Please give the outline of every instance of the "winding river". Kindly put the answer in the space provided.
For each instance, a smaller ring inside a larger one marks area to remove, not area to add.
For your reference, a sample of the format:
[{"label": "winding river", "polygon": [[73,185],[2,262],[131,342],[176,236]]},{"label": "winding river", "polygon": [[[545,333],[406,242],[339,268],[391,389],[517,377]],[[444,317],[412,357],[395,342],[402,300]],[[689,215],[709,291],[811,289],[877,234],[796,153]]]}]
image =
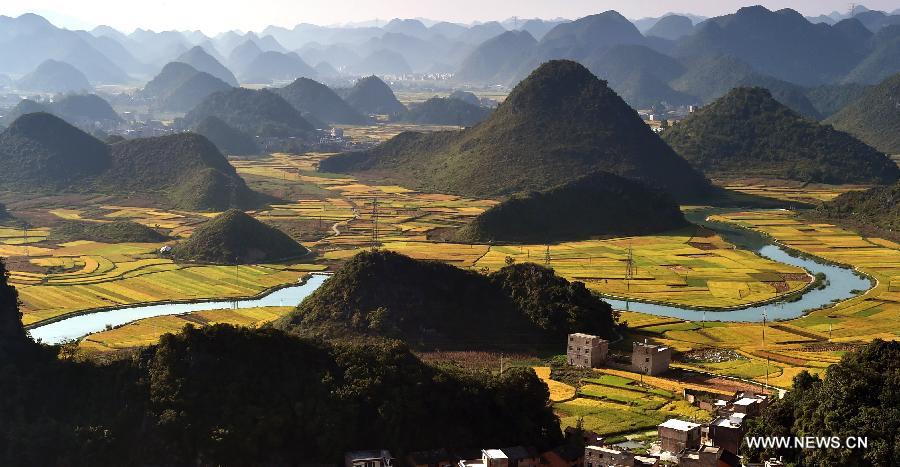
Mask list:
[{"label": "winding river", "polygon": [[[705,221],[712,210],[699,210],[685,214],[691,222],[715,230],[728,241],[742,248],[753,251],[771,260],[800,267],[813,274],[822,273],[827,278],[824,287],[808,290],[795,300],[723,310],[701,310],[669,305],[605,298],[614,308],[695,321],[708,320],[712,321],[761,322],[764,314],[768,320],[784,320],[801,316],[807,311],[825,306],[833,302],[848,299],[874,286],[868,278],[858,276],[853,270],[821,262],[817,258],[791,256],[786,250],[760,234],[733,226]],[[50,344],[58,344],[103,330],[110,326],[118,326],[141,319],[157,316],[174,315],[207,310],[277,306],[295,306],[319,287],[328,278],[327,274],[312,274],[305,283],[279,289],[260,298],[234,301],[214,301],[131,306],[83,314],[33,328],[29,332],[34,339]]]}]

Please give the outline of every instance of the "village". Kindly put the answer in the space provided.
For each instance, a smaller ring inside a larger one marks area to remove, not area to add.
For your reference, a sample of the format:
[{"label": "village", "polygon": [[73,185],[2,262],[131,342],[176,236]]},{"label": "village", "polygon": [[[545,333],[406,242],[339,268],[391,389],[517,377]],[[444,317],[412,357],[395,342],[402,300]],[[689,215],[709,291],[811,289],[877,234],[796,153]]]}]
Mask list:
[{"label": "village", "polygon": [[[573,427],[565,428],[566,443],[543,453],[530,446],[516,446],[499,448],[465,449],[442,448],[428,451],[411,452],[401,459],[394,458],[390,451],[383,449],[348,452],[345,456],[345,467],[644,467],[677,465],[691,467],[780,467],[786,465],[779,459],[770,459],[760,463],[744,463],[738,454],[745,435],[746,421],[761,414],[776,395],[749,391],[737,391],[729,398],[716,398],[714,394],[685,388],[682,397],[688,402],[713,414],[713,420],[706,422],[670,418],[657,426],[658,442],[652,443],[648,452],[634,452],[618,443],[607,443],[603,437],[591,431]],[[609,341],[591,334],[575,333],[568,336],[566,361],[569,366],[584,369],[600,368],[609,363]],[[672,348],[645,342],[633,342],[630,370],[648,376],[662,375],[669,371],[669,365],[672,360]]]}]

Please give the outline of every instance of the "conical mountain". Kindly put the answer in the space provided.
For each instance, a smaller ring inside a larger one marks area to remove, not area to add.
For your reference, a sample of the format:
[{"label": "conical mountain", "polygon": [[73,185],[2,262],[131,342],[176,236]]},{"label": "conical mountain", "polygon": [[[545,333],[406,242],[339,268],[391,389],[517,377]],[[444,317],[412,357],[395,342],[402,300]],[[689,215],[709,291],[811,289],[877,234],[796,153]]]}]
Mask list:
[{"label": "conical mountain", "polygon": [[59,189],[67,187],[85,178],[100,174],[109,167],[111,160],[109,148],[102,142],[78,129],[56,116],[46,113],[29,113],[18,118],[4,131],[0,134],[0,185],[7,189]]},{"label": "conical mountain", "polygon": [[515,77],[523,61],[528,59],[534,52],[538,42],[526,31],[507,31],[478,45],[463,61],[454,77],[456,81],[462,82],[495,83],[506,83]]},{"label": "conical mountain", "polygon": [[710,177],[723,178],[738,178],[755,177],[838,184],[847,183],[892,183],[900,174],[900,169],[885,155],[848,134],[807,119],[775,100],[769,92],[762,88],[736,88],[725,96],[696,112],[664,133],[664,138],[675,150]]},{"label": "conical mountain", "polygon": [[283,82],[301,77],[316,78],[316,71],[295,53],[284,53],[273,51],[266,51],[254,58],[240,73],[243,82],[252,83],[271,83],[277,81]]},{"label": "conical mountain", "polygon": [[406,112],[407,109],[398,100],[389,86],[376,76],[370,76],[358,80],[354,87],[350,89],[345,99],[347,103],[360,112],[366,115],[400,115]]},{"label": "conical mountain", "polygon": [[308,78],[299,78],[287,86],[273,90],[299,111],[310,114],[318,120],[329,123],[358,124],[365,124],[369,119],[358,112],[327,86]]},{"label": "conical mountain", "polygon": [[605,172],[596,172],[556,188],[506,200],[482,213],[458,233],[458,238],[463,241],[484,243],[493,242],[518,242],[541,243],[578,240],[599,236],[621,236],[644,235],[677,229],[688,225],[678,205],[667,194],[647,188],[642,183]]},{"label": "conical mountain", "polygon": [[260,153],[260,149],[254,138],[230,126],[220,119],[213,116],[207,116],[191,129],[192,131],[205,137],[215,144],[218,149],[224,154],[235,155],[252,155]]},{"label": "conical mountain", "polygon": [[209,116],[217,117],[231,126],[251,136],[278,137],[305,137],[315,129],[299,112],[279,95],[267,89],[255,90],[243,88],[234,88],[227,91],[214,93],[205,99],[185,116],[185,123],[190,126],[196,125]]},{"label": "conical mountain", "polygon": [[18,80],[17,84],[20,89],[31,91],[52,92],[80,92],[92,89],[91,85],[84,73],[66,62],[48,59],[40,64],[35,70]]},{"label": "conical mountain", "polygon": [[238,86],[238,82],[233,73],[200,46],[195,46],[178,57],[175,61],[186,63],[190,65],[199,71],[207,73],[223,81],[232,86]]},{"label": "conical mountain", "polygon": [[249,189],[234,168],[210,141],[200,135],[184,133],[159,137],[128,140],[109,145],[85,133],[56,116],[46,113],[31,113],[19,118],[0,134],[0,189],[25,192],[90,193],[141,197],[186,210],[223,210],[232,207],[256,207],[264,199]]},{"label": "conical mountain", "polygon": [[545,63],[519,84],[489,118],[472,128],[458,132],[421,133],[404,133],[371,151],[335,156],[320,163],[320,170],[359,172],[374,171],[400,184],[422,189],[482,197],[498,197],[555,187],[591,172],[606,171],[628,178],[637,179],[654,188],[667,191],[679,199],[695,199],[706,195],[710,188],[707,180],[666,145],[614,91],[577,62],[560,60]]},{"label": "conical mountain", "polygon": [[859,98],[849,104],[826,121],[836,128],[853,134],[867,143],[889,154],[900,154],[900,74],[896,74],[877,85],[869,89]]},{"label": "conical mountain", "polygon": [[252,39],[248,39],[243,43],[234,48],[229,55],[228,60],[230,66],[237,70],[243,70],[259,56],[263,53],[262,49]]},{"label": "conical mountain", "polygon": [[156,99],[156,105],[159,109],[171,111],[187,111],[192,109],[210,95],[217,92],[229,90],[232,86],[208,73],[199,71],[184,62],[169,62],[155,78],[150,81],[140,93],[141,96]]},{"label": "conical mountain", "polygon": [[270,262],[300,257],[308,253],[307,249],[298,243],[289,236],[276,228],[260,222],[242,211],[232,209],[208,221],[195,230],[189,239],[175,246],[172,253],[174,257],[180,260],[221,264],[241,264]]}]

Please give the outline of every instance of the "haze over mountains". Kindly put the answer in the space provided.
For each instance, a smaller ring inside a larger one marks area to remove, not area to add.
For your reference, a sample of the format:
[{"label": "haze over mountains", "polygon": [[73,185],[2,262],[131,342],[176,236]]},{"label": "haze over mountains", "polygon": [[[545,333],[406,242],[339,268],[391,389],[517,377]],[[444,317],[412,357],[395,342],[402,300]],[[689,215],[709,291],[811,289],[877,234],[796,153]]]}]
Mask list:
[{"label": "haze over mountains", "polygon": [[[708,19],[686,14],[669,14],[662,17],[629,21],[613,10],[571,20],[512,20],[471,25],[438,22],[426,24],[416,19],[394,19],[381,26],[318,26],[304,23],[291,28],[270,26],[259,32],[238,33],[233,30],[211,37],[197,31],[154,31],[139,29],[127,34],[103,25],[89,32],[61,30],[36,14],[0,20],[0,72],[20,78],[50,59],[69,64],[95,85],[146,81],[170,61],[182,61],[235,87],[239,81],[257,83],[290,82],[300,77],[323,79],[316,67],[358,76],[437,72],[454,74],[458,82],[513,85],[541,63],[553,59],[581,60],[593,73],[610,80],[611,86],[631,104],[709,102],[739,84],[769,87],[780,101],[814,118],[803,102],[791,102],[778,87],[809,86],[841,82],[876,83],[900,70],[898,37],[900,15],[858,8],[850,15],[834,14],[808,18],[790,9],[771,11],[755,5],[724,16]],[[680,66],[661,75],[650,70],[654,51]],[[614,46],[635,45],[635,57],[609,52]],[[705,75],[714,75],[716,85],[690,73],[700,67]]]}]

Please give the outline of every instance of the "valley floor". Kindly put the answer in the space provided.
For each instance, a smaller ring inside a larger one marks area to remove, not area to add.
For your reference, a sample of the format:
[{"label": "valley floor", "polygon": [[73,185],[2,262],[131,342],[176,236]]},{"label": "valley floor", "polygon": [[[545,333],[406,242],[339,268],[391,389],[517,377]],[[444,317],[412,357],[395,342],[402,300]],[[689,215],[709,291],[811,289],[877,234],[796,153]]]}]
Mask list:
[{"label": "valley floor", "polygon": [[[19,289],[25,325],[34,325],[72,312],[144,302],[247,296],[296,280],[311,272],[336,269],[346,258],[375,245],[421,259],[433,259],[476,270],[493,271],[512,261],[546,263],[567,279],[582,281],[593,290],[610,295],[696,307],[735,307],[768,300],[808,287],[810,279],[802,269],[771,261],[731,245],[709,230],[694,228],[645,237],[602,239],[546,245],[471,245],[446,242],[447,233],[461,226],[497,202],[418,192],[395,186],[370,185],[343,175],[317,173],[316,166],[325,154],[294,156],[275,154],[262,159],[234,159],[233,164],[252,187],[286,200],[251,214],[290,233],[314,252],[313,258],[297,263],[242,266],[179,264],[157,254],[162,244],[109,244],[81,241],[57,243],[51,240],[54,223],[78,218],[95,222],[128,219],[166,231],[175,239],[187,237],[196,226],[214,214],[170,211],[101,198],[75,201],[61,199],[38,203],[28,200],[2,199],[15,211],[27,214],[33,225],[27,231],[12,223],[0,228],[0,255],[8,257],[11,282]],[[790,321],[764,324],[716,322],[712,311],[708,322],[701,323],[623,311],[630,332],[618,346],[629,349],[631,340],[646,339],[670,345],[680,353],[674,366],[787,387],[799,371],[822,372],[849,350],[876,337],[896,339],[900,330],[900,244],[861,236],[830,224],[806,224],[793,211],[764,211],[731,212],[714,220],[736,224],[769,235],[792,249],[856,268],[879,281],[869,293]],[[673,378],[648,378],[643,385],[633,383],[637,376],[605,369],[579,387],[556,381],[548,383],[563,423],[572,426],[582,417],[586,428],[605,428],[610,435],[642,431],[670,416],[704,418],[674,395],[689,383]],[[285,308],[206,311],[188,315],[151,318],[89,336],[80,343],[81,351],[94,353],[152,344],[165,332],[176,332],[186,324],[201,326],[223,322],[257,327],[291,311]],[[749,183],[734,188],[747,192],[794,200],[829,199],[840,191],[826,188],[772,187]],[[632,279],[626,280],[626,262],[630,250],[637,269]],[[538,373],[549,381],[549,371],[541,366]]]}]

